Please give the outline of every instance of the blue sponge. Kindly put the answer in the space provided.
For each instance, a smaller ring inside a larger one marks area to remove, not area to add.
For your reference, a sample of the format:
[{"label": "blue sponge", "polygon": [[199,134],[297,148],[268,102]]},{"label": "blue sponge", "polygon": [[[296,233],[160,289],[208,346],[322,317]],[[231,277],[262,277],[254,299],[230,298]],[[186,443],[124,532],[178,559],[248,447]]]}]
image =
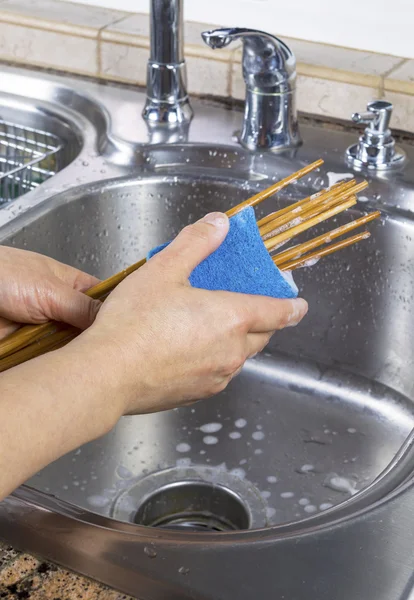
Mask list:
[{"label": "blue sponge", "polygon": [[[242,293],[268,296],[276,298],[295,298],[298,294],[298,290],[291,277],[281,271],[276,267],[262,241],[255,217],[254,208],[248,207],[230,219],[230,226],[228,234],[221,246],[211,255],[197,266],[192,273],[189,280],[193,287],[211,290],[221,290]],[[165,248],[169,244],[164,244],[151,250],[148,255],[148,259]]]}]

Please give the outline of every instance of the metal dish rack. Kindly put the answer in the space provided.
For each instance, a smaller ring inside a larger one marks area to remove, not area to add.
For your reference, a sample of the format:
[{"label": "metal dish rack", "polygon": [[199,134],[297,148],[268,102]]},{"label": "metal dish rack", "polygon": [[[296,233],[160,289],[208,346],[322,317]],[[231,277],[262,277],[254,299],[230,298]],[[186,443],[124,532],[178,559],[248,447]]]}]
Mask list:
[{"label": "metal dish rack", "polygon": [[11,201],[33,189],[54,175],[59,171],[59,159],[64,145],[58,137],[50,133],[6,121],[0,119],[0,203]]}]

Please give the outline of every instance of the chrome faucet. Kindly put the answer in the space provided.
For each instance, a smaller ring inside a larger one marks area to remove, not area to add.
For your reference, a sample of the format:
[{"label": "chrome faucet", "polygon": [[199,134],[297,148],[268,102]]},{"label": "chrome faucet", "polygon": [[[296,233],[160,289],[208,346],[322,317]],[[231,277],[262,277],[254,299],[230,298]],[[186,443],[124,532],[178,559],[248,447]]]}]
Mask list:
[{"label": "chrome faucet", "polygon": [[[269,34],[257,30],[233,28],[229,29],[219,29],[201,34],[204,40],[211,48],[222,48],[239,38],[244,42],[243,63],[243,72],[246,85],[246,99],[243,128],[239,139],[241,144],[250,149],[284,150],[298,146],[301,142],[298,127],[295,102],[296,64],[293,52],[279,39]],[[142,114],[150,129],[151,142],[178,141],[183,137],[171,130],[187,130],[193,115],[186,88],[186,70],[183,47],[183,0],[151,0],[150,15],[151,44],[147,72],[147,100]],[[168,127],[158,127],[163,124]]]},{"label": "chrome faucet", "polygon": [[143,112],[143,117],[149,124],[186,125],[190,122],[193,114],[189,101],[186,86],[186,69],[183,48],[183,0],[151,0],[150,15],[150,56],[147,69],[147,100]]},{"label": "chrome faucet", "polygon": [[246,95],[243,128],[239,139],[241,144],[250,149],[267,149],[275,151],[281,151],[298,146],[301,142],[298,126],[296,110],[296,63],[294,54],[286,44],[274,36],[261,31],[249,29],[231,28],[233,29],[220,29],[204,32],[202,36],[205,42],[213,49],[226,47],[234,40],[240,39],[244,42],[242,63],[244,80],[246,84]]}]

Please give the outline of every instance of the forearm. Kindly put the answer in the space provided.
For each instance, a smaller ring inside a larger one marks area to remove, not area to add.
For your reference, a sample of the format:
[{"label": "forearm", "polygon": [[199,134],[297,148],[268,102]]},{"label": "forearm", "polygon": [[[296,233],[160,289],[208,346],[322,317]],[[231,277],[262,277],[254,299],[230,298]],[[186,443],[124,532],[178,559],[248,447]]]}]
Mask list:
[{"label": "forearm", "polygon": [[87,442],[103,435],[113,427],[123,411],[119,382],[110,379],[103,349],[92,348],[78,340],[59,350],[33,360],[0,375],[0,498],[4,497],[43,467],[68,452]]}]

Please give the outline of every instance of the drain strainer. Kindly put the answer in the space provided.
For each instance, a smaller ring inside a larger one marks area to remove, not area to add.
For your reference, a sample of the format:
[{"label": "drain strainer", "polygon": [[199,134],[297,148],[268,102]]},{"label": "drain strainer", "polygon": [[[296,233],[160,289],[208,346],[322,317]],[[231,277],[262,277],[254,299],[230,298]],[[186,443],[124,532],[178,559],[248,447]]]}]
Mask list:
[{"label": "drain strainer", "polygon": [[131,522],[144,526],[202,532],[221,532],[263,527],[267,525],[265,507],[259,494],[252,484],[218,468],[201,467],[173,468],[151,474],[141,480],[120,495],[114,504],[111,516],[119,520]]},{"label": "drain strainer", "polygon": [[249,512],[235,494],[230,490],[221,486],[214,486],[210,483],[191,481],[172,483],[150,496],[140,507],[134,519],[137,524],[155,527],[184,528],[199,531],[222,531],[248,529],[250,525]]}]

